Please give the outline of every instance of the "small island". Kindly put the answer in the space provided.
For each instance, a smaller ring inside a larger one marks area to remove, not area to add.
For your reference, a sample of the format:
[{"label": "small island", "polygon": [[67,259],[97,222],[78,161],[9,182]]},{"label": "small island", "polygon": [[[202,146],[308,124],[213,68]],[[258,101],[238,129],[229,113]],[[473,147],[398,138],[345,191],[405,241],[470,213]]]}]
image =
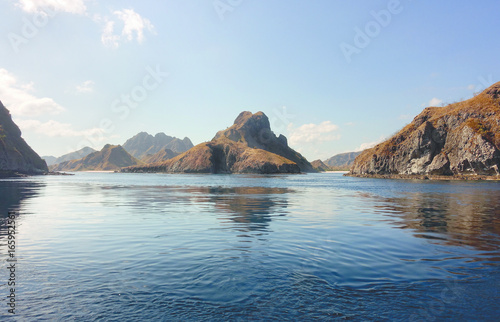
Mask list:
[{"label": "small island", "polygon": [[219,131],[211,141],[199,144],[187,151],[167,161],[141,166],[124,167],[121,172],[140,172],[193,173],[258,173],[262,174],[316,172],[311,164],[299,153],[289,147],[285,136],[281,135],[277,137],[271,130],[268,117],[262,112],[253,113],[246,111],[239,114],[233,125],[225,130]]}]

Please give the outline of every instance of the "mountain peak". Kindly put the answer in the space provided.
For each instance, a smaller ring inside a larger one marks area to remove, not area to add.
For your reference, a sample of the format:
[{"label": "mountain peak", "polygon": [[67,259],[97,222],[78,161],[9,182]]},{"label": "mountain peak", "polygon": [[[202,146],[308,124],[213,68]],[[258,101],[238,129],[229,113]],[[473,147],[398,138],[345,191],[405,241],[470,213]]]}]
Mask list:
[{"label": "mountain peak", "polygon": [[259,148],[263,149],[265,145],[271,141],[276,141],[277,139],[273,132],[271,130],[268,117],[262,112],[258,112],[254,114],[248,111],[244,111],[238,115],[238,116],[235,120],[233,125],[225,130],[217,132],[213,140],[217,140],[222,138],[226,138],[232,141],[245,143],[252,148]]}]

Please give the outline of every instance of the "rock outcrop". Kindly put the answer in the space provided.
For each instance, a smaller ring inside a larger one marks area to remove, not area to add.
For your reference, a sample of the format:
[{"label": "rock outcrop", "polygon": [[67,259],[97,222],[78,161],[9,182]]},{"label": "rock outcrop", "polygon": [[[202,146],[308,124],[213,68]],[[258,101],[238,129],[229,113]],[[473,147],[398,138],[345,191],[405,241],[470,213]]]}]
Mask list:
[{"label": "rock outcrop", "polygon": [[13,121],[9,112],[0,101],[0,175],[10,175],[14,173],[31,174],[40,174],[48,172],[48,169],[46,163],[24,140],[21,136],[21,132],[18,126]]},{"label": "rock outcrop", "polygon": [[311,164],[316,171],[324,172],[325,171],[329,171],[332,169],[322,161],[318,159],[311,162]]},{"label": "rock outcrop", "polygon": [[186,137],[182,140],[178,138],[169,136],[164,133],[157,133],[154,137],[146,132],[141,132],[129,139],[123,144],[123,148],[130,154],[138,159],[141,159],[149,155],[153,155],[165,149],[169,149],[179,154],[184,152],[193,147],[193,145],[190,139]]},{"label": "rock outcrop", "polygon": [[108,144],[104,146],[102,150],[92,153],[81,159],[68,161],[51,166],[51,171],[107,171],[118,170],[123,167],[143,164],[143,162],[130,155],[124,148],[119,145],[112,145]]},{"label": "rock outcrop", "polygon": [[184,173],[297,173],[314,171],[310,163],[302,156],[288,146],[286,138],[282,135],[278,137],[271,131],[269,121],[266,115],[261,112],[253,114],[249,112],[242,112],[236,119],[233,125],[225,130],[219,131],[211,141],[200,144],[186,152],[174,158],[161,163],[124,169],[125,172],[161,172]]},{"label": "rock outcrop", "polygon": [[412,175],[461,176],[466,175],[489,176],[500,176],[500,171],[500,81],[471,99],[441,107],[428,107],[408,125],[390,139],[370,149],[364,151],[356,159],[351,169],[350,175],[372,176],[381,175]]}]

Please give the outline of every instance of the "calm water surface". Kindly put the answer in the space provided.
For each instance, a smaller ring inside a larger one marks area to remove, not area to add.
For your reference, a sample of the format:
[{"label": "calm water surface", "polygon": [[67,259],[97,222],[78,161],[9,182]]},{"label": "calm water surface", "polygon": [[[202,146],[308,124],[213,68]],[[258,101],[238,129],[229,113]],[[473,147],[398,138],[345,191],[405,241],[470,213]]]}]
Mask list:
[{"label": "calm water surface", "polygon": [[[436,182],[349,178],[336,174],[316,174],[283,176],[78,173],[74,176],[46,176],[0,181],[0,244],[2,265],[0,273],[0,318],[25,321],[162,320],[335,320],[496,320],[500,314],[500,184],[493,182]],[[9,279],[6,219],[9,210],[16,210],[16,315],[8,314]]]}]

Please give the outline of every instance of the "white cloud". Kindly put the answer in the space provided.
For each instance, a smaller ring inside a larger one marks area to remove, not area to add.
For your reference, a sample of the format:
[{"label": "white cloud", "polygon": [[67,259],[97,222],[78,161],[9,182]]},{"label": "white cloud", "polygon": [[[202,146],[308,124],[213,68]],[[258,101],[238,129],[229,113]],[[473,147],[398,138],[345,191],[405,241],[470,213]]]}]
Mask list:
[{"label": "white cloud", "polygon": [[45,97],[39,98],[34,96],[30,92],[34,91],[34,83],[20,84],[15,76],[4,69],[0,68],[0,99],[13,115],[24,116],[34,116],[50,114],[58,114],[64,110],[64,108],[55,102],[53,99]]},{"label": "white cloud", "polygon": [[134,33],[135,31],[137,41],[140,43],[143,41],[144,37],[143,30],[146,29],[152,32],[154,28],[150,21],[142,17],[132,9],[125,9],[121,11],[115,11],[114,13],[117,17],[123,21],[124,25],[122,32],[122,35],[126,36],[127,40],[132,41],[134,38]]},{"label": "white cloud", "polygon": [[101,37],[101,42],[106,46],[113,48],[117,48],[119,45],[120,36],[114,34],[114,26],[115,22],[113,21],[106,21],[103,30]]},{"label": "white cloud", "polygon": [[93,89],[94,83],[92,80],[88,80],[86,81],[85,81],[81,84],[76,86],[76,91],[79,93],[89,93],[93,92]]},{"label": "white cloud", "polygon": [[332,121],[325,121],[319,124],[305,124],[297,128],[296,129],[292,123],[288,124],[289,141],[291,145],[303,143],[320,142],[331,141],[340,139],[340,135],[333,133],[338,130],[338,126],[330,122]]},{"label": "white cloud", "polygon": [[86,7],[83,0],[17,0],[17,5],[24,11],[30,13],[44,12],[49,9],[58,12],[64,12],[76,14],[85,14],[86,10]]},{"label": "white cloud", "polygon": [[362,143],[358,148],[353,151],[355,152],[359,152],[373,147],[380,143],[381,143],[386,140],[386,138],[385,136],[381,136],[378,140],[371,142]]},{"label": "white cloud", "polygon": [[473,84],[469,85],[467,87],[468,90],[475,90],[476,86]]},{"label": "white cloud", "polygon": [[45,135],[51,137],[70,137],[89,136],[93,136],[97,134],[102,134],[103,130],[99,128],[95,128],[84,130],[77,131],[73,129],[71,124],[66,123],[62,123],[52,120],[46,122],[42,122],[38,120],[16,120],[17,125],[24,131],[26,130]]},{"label": "white cloud", "polygon": [[144,31],[146,30],[154,34],[154,26],[149,20],[143,17],[132,9],[115,10],[112,15],[116,16],[123,26],[122,28],[121,35],[115,33],[115,26],[117,25],[117,21],[110,20],[107,17],[103,18],[97,14],[93,19],[98,22],[104,21],[104,26],[102,31],[101,40],[103,44],[109,47],[116,48],[119,46],[120,41],[130,41],[137,40],[138,43],[142,43],[144,39]]},{"label": "white cloud", "polygon": [[443,101],[441,99],[435,98],[433,98],[429,101],[428,106],[439,106]]}]

